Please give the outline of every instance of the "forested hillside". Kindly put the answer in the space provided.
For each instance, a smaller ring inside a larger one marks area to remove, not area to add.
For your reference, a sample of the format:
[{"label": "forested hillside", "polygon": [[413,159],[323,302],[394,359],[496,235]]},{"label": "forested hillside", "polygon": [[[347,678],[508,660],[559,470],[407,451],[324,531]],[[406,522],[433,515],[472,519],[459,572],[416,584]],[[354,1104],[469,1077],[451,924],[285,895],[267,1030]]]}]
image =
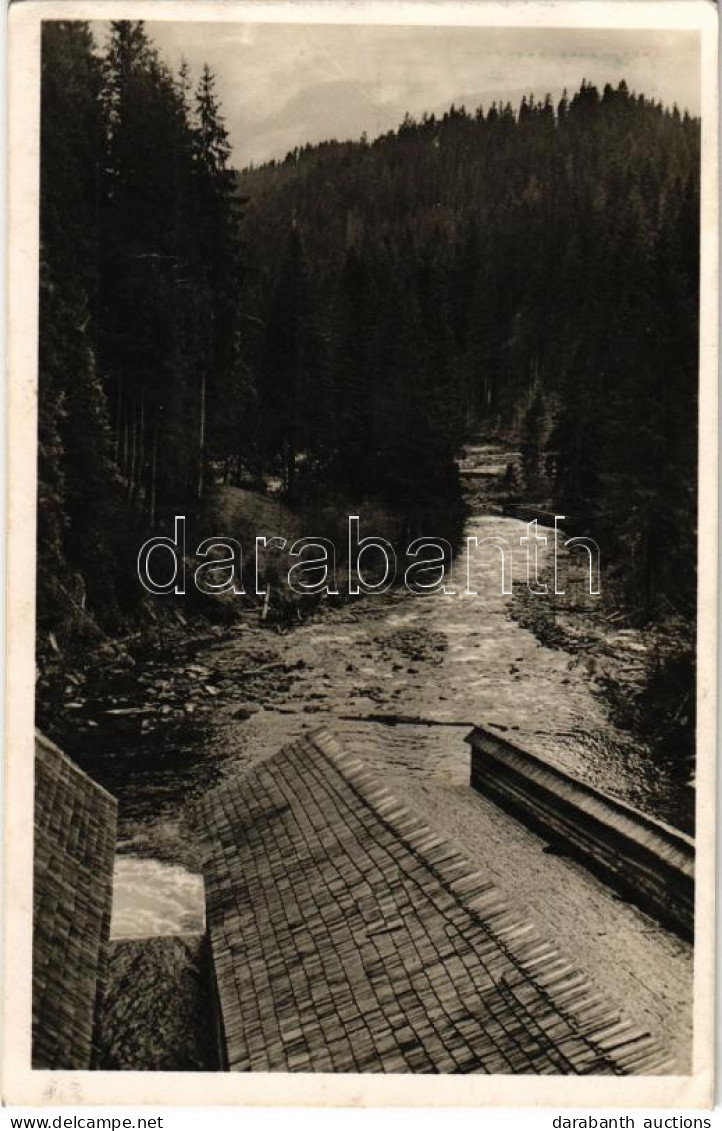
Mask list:
[{"label": "forested hillside", "polygon": [[265,328],[247,338],[261,404],[262,461],[283,454],[290,487],[295,476],[324,477],[329,468],[354,498],[367,489],[405,506],[435,490],[462,438],[480,429],[514,435],[523,458],[510,475],[510,491],[580,517],[622,564],[633,601],[651,615],[662,598],[693,616],[695,589],[699,122],[630,93],[623,84],[600,91],[587,84],[557,105],[525,97],[516,114],[509,104],[411,121],[373,143],[328,144],[296,150],[282,162],[244,173],[239,182],[246,208],[244,311],[260,316]]},{"label": "forested hillside", "polygon": [[192,512],[204,492],[207,461],[244,396],[237,337],[241,278],[233,175],[229,166],[229,147],[214,91],[214,76],[206,69],[192,90],[186,69],[173,76],[158,56],[141,23],[114,22],[106,50],[99,52],[86,23],[53,21],[43,23],[41,131],[41,241],[39,399],[38,629],[78,635],[98,622],[113,632],[137,605],[140,594],[134,566],[139,544],[150,528],[155,532],[178,509]]},{"label": "forested hillside", "polygon": [[620,87],[601,91],[588,84],[556,105],[548,98],[406,121],[380,139],[302,147],[278,162],[236,176],[212,74],[170,73],[139,23],[117,22],[103,51],[82,22],[44,23],[42,105],[38,606],[40,631],[75,631],[89,618],[114,631],[141,596],[133,565],[141,538],[167,527],[173,513],[196,513],[219,480],[256,485],[279,478],[292,507],[315,501],[381,506],[413,533],[434,513],[458,532],[461,500],[454,458],[467,436],[504,434],[520,447],[520,465],[509,469],[509,495],[548,504],[585,522],[621,572],[629,608],[644,619],[671,609],[693,624],[695,599],[699,122]]}]

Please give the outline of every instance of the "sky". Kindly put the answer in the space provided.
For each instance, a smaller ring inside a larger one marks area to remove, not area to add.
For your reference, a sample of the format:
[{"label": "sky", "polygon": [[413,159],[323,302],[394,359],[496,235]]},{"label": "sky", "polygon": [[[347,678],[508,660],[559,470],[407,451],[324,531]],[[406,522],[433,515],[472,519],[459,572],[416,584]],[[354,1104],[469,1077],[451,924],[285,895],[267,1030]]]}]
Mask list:
[{"label": "sky", "polygon": [[148,22],[147,29],[166,61],[175,68],[185,56],[196,78],[205,61],[213,68],[233,149],[233,161],[237,168],[283,156],[297,145],[329,139],[357,139],[365,130],[370,140],[400,123],[405,113],[442,112],[453,102],[470,110],[499,98],[517,105],[524,93],[542,97],[549,91],[556,99],[565,87],[572,93],[585,78],[601,86],[625,79],[630,89],[697,114],[700,110],[699,38],[695,32],[512,28],[230,23]]}]

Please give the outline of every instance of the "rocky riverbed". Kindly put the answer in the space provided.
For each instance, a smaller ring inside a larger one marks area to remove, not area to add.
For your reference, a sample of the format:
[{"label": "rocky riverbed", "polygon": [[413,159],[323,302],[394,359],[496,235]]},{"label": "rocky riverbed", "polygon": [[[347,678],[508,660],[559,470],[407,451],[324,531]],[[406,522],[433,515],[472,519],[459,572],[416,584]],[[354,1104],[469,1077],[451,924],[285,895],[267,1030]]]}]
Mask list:
[{"label": "rocky riverbed", "polygon": [[[334,607],[321,607],[310,620],[287,630],[266,627],[255,608],[228,629],[178,632],[168,646],[90,670],[67,690],[52,736],[120,800],[120,814],[114,916],[116,938],[202,932],[202,890],[194,879],[198,850],[186,815],[188,804],[227,774],[238,774],[308,728],[323,724],[387,778],[390,785],[463,848],[467,855],[584,969],[602,993],[623,1003],[628,1014],[668,1038],[682,1071],[690,1061],[692,953],[689,948],[469,787],[469,754],[463,738],[473,723],[492,727],[564,769],[666,819],[674,818],[675,776],[613,723],[603,689],[611,667],[634,659],[635,640],[628,635],[603,663],[590,666],[588,654],[547,646],[513,614],[515,597],[501,594],[499,556],[488,543],[482,553],[473,541],[448,578],[449,592],[418,596],[401,589]],[[471,517],[465,534],[472,539],[503,538],[517,549],[525,524],[495,513]],[[526,587],[526,557],[514,554],[514,586]],[[484,471],[484,448],[469,457]]]}]

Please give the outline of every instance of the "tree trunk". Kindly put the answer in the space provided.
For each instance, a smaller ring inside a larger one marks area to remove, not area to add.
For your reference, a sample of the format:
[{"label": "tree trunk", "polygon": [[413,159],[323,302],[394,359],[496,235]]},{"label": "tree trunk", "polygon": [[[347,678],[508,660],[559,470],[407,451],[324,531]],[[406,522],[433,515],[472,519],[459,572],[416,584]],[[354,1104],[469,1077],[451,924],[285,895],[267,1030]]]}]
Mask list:
[{"label": "tree trunk", "polygon": [[204,489],[205,452],[206,436],[206,375],[204,370],[201,380],[200,403],[199,446],[198,486],[197,490],[198,498],[202,498]]},{"label": "tree trunk", "polygon": [[144,394],[141,392],[140,405],[139,438],[138,476],[137,477],[138,497],[146,494],[145,471],[145,419]]},{"label": "tree trunk", "polygon": [[122,472],[123,476],[127,481],[129,466],[129,434],[128,415],[126,410],[123,414],[123,436],[122,459]]},{"label": "tree trunk", "polygon": [[131,504],[135,494],[136,483],[137,465],[138,438],[137,434],[138,428],[138,418],[136,402],[134,400],[131,412],[130,468],[128,477],[127,498]]},{"label": "tree trunk", "polygon": [[117,467],[119,467],[120,455],[121,424],[122,408],[122,379],[118,378],[117,383],[115,413],[113,432],[113,458]]},{"label": "tree trunk", "polygon": [[158,428],[156,424],[154,431],[151,464],[150,504],[149,509],[150,520],[151,526],[155,526],[156,519],[157,497],[157,459],[158,437]]}]

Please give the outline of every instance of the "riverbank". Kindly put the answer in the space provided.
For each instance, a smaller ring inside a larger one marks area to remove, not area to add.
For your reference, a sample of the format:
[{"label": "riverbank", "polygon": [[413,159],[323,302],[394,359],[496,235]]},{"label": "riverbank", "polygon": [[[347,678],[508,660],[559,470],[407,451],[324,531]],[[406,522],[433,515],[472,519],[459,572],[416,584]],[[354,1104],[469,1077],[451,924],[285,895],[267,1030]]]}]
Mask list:
[{"label": "riverbank", "polygon": [[[324,604],[293,628],[265,623],[256,607],[234,624],[209,629],[190,624],[163,645],[136,654],[132,663],[89,669],[51,735],[120,800],[118,857],[129,865],[119,870],[115,909],[129,937],[135,919],[144,934],[165,930],[162,910],[169,893],[176,903],[193,890],[187,876],[196,870],[198,853],[194,830],[186,820],[186,806],[226,775],[237,775],[321,722],[448,837],[576,961],[605,997],[624,1004],[627,1014],[667,1038],[681,1072],[689,1065],[691,1042],[692,949],[620,899],[584,870],[469,787],[469,752],[462,739],[472,724],[492,725],[542,757],[658,816],[663,812],[673,785],[612,720],[602,689],[591,678],[582,656],[546,646],[513,615],[515,598],[500,594],[497,562],[484,563],[477,596],[466,596],[461,585],[453,594],[413,595],[401,589],[339,605]],[[525,525],[502,516],[482,515],[470,520],[466,533],[475,538],[502,536],[517,543]],[[514,565],[518,592],[525,584],[525,560]]]},{"label": "riverbank", "polygon": [[[458,672],[462,687],[474,681],[473,660],[465,659],[460,641],[407,619],[414,614],[400,597],[382,609],[371,603],[321,613],[318,621],[286,634],[270,634],[257,626],[236,630],[188,656],[183,681],[190,705],[203,708],[192,743],[190,736],[155,763],[145,740],[145,764],[115,783],[126,800],[121,805],[121,853],[127,857],[161,858],[193,870],[196,857],[194,835],[183,819],[184,803],[224,775],[236,775],[323,720],[352,752],[363,758],[434,825],[457,843],[464,853],[570,954],[606,997],[625,1004],[627,1012],[655,1032],[667,1034],[682,1071],[689,1062],[691,1031],[692,949],[625,902],[578,864],[553,852],[547,843],[468,787],[468,751],[463,741],[470,720],[520,727],[527,693],[521,692],[515,713],[488,687],[484,706],[474,706],[475,692],[453,695],[450,672]],[[547,655],[527,632],[529,655],[544,666]],[[138,898],[131,887],[117,894],[128,903]],[[490,624],[488,640],[499,642],[498,625]],[[526,663],[516,648],[517,667]]]}]

